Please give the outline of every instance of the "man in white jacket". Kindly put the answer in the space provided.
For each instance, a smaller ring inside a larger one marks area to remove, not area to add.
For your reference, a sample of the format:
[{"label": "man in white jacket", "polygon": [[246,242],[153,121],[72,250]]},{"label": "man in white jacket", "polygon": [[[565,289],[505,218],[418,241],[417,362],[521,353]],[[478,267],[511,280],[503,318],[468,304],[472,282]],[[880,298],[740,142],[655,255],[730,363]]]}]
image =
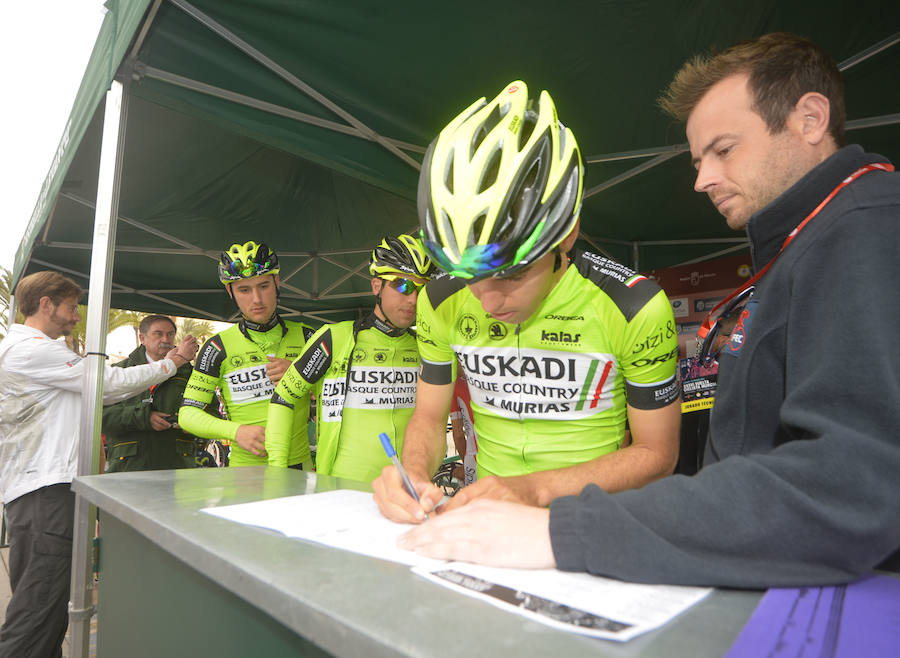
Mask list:
[{"label": "man in white jacket", "polygon": [[[84,291],[73,281],[55,272],[43,271],[24,277],[15,289],[16,302],[25,318],[24,324],[14,324],[0,344],[0,499],[5,505],[10,539],[9,568],[12,595],[0,633],[0,657],[59,656],[67,625],[67,605],[69,597],[74,506],[70,484],[76,473],[77,443],[85,362],[57,339],[70,333],[79,320],[78,301]],[[112,403],[131,396],[174,375],[178,367],[193,358],[197,350],[197,341],[190,336],[158,362],[129,368],[105,367],[103,390],[105,403]]]}]

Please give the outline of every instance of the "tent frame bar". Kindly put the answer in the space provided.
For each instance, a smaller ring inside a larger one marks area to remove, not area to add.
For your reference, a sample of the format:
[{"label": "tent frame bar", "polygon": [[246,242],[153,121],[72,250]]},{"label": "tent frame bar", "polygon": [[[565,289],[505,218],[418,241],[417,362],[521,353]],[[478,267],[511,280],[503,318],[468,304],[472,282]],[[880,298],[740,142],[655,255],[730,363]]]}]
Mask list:
[{"label": "tent frame bar", "polygon": [[[663,154],[672,153],[676,154],[689,151],[689,146],[686,142],[676,145],[641,149],[589,156],[585,158],[585,164],[592,164],[650,157]],[[900,123],[900,112],[872,117],[850,120],[845,123],[845,130],[850,131]]]},{"label": "tent frame bar", "polygon": [[880,41],[839,63],[837,68],[842,72],[862,62],[880,52],[900,42],[900,32],[897,32],[892,35]]},{"label": "tent frame bar", "polygon": [[[139,221],[120,214],[118,220],[133,227],[184,247],[184,250],[174,252],[183,255],[191,255],[204,256],[218,262],[220,252],[216,250],[205,250],[191,243],[149,226]],[[326,252],[306,251],[279,251],[280,256],[301,257],[313,257],[325,254],[332,256],[362,254],[371,254],[371,248],[348,248],[331,250]],[[88,200],[69,192],[64,192],[59,195],[90,209],[95,210],[95,204]],[[42,246],[52,244],[46,241],[41,241]],[[64,244],[59,241],[54,244]],[[73,245],[86,243],[72,243]]]},{"label": "tent frame bar", "polygon": [[[151,299],[182,308],[196,314],[194,317],[209,317],[218,321],[226,321],[225,317],[169,299],[160,295],[152,294],[154,291],[146,291],[129,287],[118,283],[113,282],[112,287],[115,292],[119,292],[138,295]],[[31,262],[57,270],[64,273],[84,279],[90,278],[82,272],[53,263],[39,259],[32,259]]]},{"label": "tent frame bar", "polygon": [[[688,143],[671,146],[655,147],[586,157],[585,162],[589,164],[655,156],[671,153],[675,155],[689,150]],[[842,72],[864,61],[888,48],[900,43],[900,31],[880,41],[839,63],[837,68]],[[669,159],[670,158],[657,158],[645,164],[644,168],[637,167],[598,185],[585,193],[586,198],[626,180]],[[845,130],[854,130],[900,123],[900,113],[848,121],[845,125]]]},{"label": "tent frame bar", "polygon": [[[154,67],[148,66],[140,62],[135,62],[134,73],[138,76],[148,78],[235,103],[287,118],[358,138],[375,142],[374,137],[359,130],[357,128],[271,103],[249,96],[211,85]],[[385,141],[401,149],[424,154],[426,149],[421,146],[386,137]]]},{"label": "tent frame bar", "polygon": [[583,197],[586,199],[642,173],[679,155],[682,151],[677,150],[664,152],[650,160],[634,167],[619,175],[615,176],[584,192]]},{"label": "tent frame bar", "polygon": [[275,74],[322,105],[406,163],[418,171],[421,167],[420,163],[399,149],[371,128],[270,58],[219,23],[184,0],[168,0],[174,5]]},{"label": "tent frame bar", "polygon": [[673,265],[670,267],[677,267],[701,262],[731,253],[740,251],[746,248],[749,248],[749,242],[745,244],[740,244],[730,247],[702,256]]},{"label": "tent frame bar", "polygon": [[148,9],[139,31],[133,42],[130,54],[127,58],[131,59],[136,58],[137,54],[142,46],[159,10],[162,0],[153,0],[152,6]]}]

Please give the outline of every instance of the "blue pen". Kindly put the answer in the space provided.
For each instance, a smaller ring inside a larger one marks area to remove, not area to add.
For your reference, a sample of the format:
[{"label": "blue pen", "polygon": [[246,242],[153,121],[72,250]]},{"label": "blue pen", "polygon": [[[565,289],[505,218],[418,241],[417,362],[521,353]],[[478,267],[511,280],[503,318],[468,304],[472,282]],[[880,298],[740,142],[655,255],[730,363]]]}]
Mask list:
[{"label": "blue pen", "polygon": [[[399,460],[395,450],[388,435],[382,432],[379,437],[387,455],[397,469],[402,479],[405,488],[412,498],[418,502],[421,501],[409,477]],[[426,513],[425,518],[428,518]]]}]

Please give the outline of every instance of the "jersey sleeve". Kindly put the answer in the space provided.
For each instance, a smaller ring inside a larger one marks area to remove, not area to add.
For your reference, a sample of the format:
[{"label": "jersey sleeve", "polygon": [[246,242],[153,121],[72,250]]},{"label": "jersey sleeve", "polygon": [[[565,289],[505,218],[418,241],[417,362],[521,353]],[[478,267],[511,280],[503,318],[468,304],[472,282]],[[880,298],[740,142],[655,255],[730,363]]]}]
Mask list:
[{"label": "jersey sleeve", "polygon": [[205,409],[214,399],[221,372],[221,365],[225,358],[226,354],[221,337],[217,335],[206,341],[198,353],[192,373],[187,383],[178,416],[178,422],[184,431],[198,437],[215,440],[233,440],[241,424],[210,415]]},{"label": "jersey sleeve", "polygon": [[449,344],[449,333],[444,320],[432,301],[436,289],[429,285],[419,295],[417,303],[416,336],[421,362],[420,379],[429,384],[441,385],[452,384],[455,379],[456,369],[456,356]]},{"label": "jersey sleeve", "polygon": [[287,466],[296,413],[296,405],[304,405],[308,409],[310,392],[331,366],[333,353],[332,334],[327,325],[318,330],[306,343],[301,353],[293,362],[277,385],[268,407],[266,430],[266,447],[269,465]]},{"label": "jersey sleeve", "polygon": [[[38,383],[72,392],[82,393],[84,386],[86,361],[59,342],[37,338],[21,342],[22,349],[10,349],[3,365],[7,370],[19,373]],[[104,364],[103,387],[103,404],[108,405],[127,399],[155,384],[161,383],[176,373],[177,369],[172,359],[163,359],[157,362],[126,368],[115,367],[109,364]]]},{"label": "jersey sleeve", "polygon": [[664,292],[660,290],[627,322],[619,360],[625,381],[627,402],[634,408],[651,410],[666,406],[678,399],[678,389],[675,375],[678,355],[677,333],[671,306]]}]

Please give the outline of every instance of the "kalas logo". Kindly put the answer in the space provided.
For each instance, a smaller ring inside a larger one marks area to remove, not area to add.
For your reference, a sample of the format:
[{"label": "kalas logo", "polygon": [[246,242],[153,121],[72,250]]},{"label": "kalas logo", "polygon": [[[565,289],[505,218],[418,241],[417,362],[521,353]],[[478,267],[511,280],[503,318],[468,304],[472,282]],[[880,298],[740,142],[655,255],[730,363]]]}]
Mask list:
[{"label": "kalas logo", "polygon": [[580,342],[581,337],[581,333],[572,334],[562,331],[557,332],[542,330],[541,335],[541,341],[546,342],[577,343]]}]

